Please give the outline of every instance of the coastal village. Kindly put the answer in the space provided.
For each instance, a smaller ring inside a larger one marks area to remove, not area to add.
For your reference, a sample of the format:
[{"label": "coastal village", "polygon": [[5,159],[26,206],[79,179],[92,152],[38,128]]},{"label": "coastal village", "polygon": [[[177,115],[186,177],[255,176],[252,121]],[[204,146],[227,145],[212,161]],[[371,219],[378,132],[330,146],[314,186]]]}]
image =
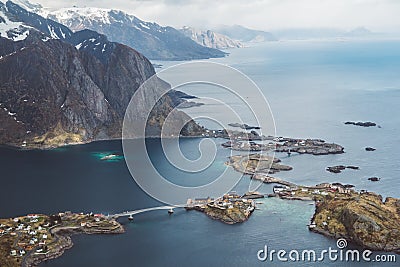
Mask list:
[{"label": "coastal village", "polygon": [[197,210],[203,212],[210,217],[221,221],[228,224],[232,224],[239,223],[243,222],[249,218],[251,214],[255,209],[255,205],[254,201],[246,196],[247,195],[241,196],[235,192],[231,192],[218,199],[208,198],[188,199],[185,209],[190,210]]},{"label": "coastal village", "polygon": [[30,214],[26,216],[4,219],[0,219],[0,266],[32,266],[39,262],[60,256],[64,251],[72,246],[72,242],[69,235],[76,233],[84,233],[88,234],[101,233],[120,233],[124,232],[122,226],[117,222],[101,214],[79,214],[68,212],[65,212],[54,215]]},{"label": "coastal village", "polygon": [[[228,141],[222,144],[223,147],[239,151],[250,151],[254,152],[265,151],[284,152],[290,155],[291,153],[308,154],[319,155],[338,154],[344,153],[344,148],[337,144],[324,142],[326,140],[316,139],[301,139],[278,137],[262,137],[253,132],[246,136],[235,134],[231,135],[231,140]],[[260,141],[262,142],[255,142]]]}]

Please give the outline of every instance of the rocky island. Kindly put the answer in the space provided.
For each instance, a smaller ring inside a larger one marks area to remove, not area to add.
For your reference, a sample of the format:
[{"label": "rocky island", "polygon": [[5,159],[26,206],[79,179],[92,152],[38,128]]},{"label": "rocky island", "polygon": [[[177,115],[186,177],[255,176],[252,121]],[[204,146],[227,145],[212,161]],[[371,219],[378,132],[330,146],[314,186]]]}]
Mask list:
[{"label": "rocky island", "polygon": [[212,219],[219,220],[224,223],[229,224],[234,224],[243,222],[248,219],[255,208],[255,204],[253,200],[239,196],[234,192],[226,194],[222,197],[215,200],[211,198],[188,200],[187,206],[185,208],[188,210],[195,210],[203,212]]},{"label": "rocky island", "polygon": [[0,266],[21,266],[26,267],[35,266],[44,261],[56,258],[62,255],[65,251],[73,246],[71,235],[80,233],[89,234],[118,234],[124,232],[124,228],[116,221],[101,214],[79,214],[68,212],[65,212],[53,215],[32,214],[25,216],[7,219],[0,219]]},{"label": "rocky island", "polygon": [[362,122],[346,121],[348,122],[343,123],[347,125],[352,125],[364,127],[373,127],[377,126],[377,124],[373,122]]},{"label": "rocky island", "polygon": [[357,166],[350,166],[339,165],[335,166],[331,166],[326,168],[326,170],[332,173],[342,173],[340,172],[346,169],[350,169],[357,170],[360,168]]},{"label": "rocky island", "polygon": [[247,124],[235,123],[228,123],[228,126],[241,128],[242,129],[246,130],[261,129],[261,127],[257,126],[251,126]]},{"label": "rocky island", "polygon": [[[244,174],[251,175],[252,179],[260,180],[265,183],[271,183],[280,184],[273,187],[273,192],[269,197],[279,197],[283,199],[291,200],[314,201],[316,209],[309,226],[311,231],[335,238],[345,238],[350,241],[367,249],[385,251],[389,251],[400,253],[400,200],[389,197],[383,200],[382,196],[364,190],[356,191],[353,185],[337,183],[323,183],[313,186],[304,186],[295,184],[269,175],[281,170],[289,170],[290,167],[279,164],[280,160],[273,157],[257,154],[232,156],[227,164],[231,166],[236,170]],[[344,166],[335,166],[340,170],[348,167]],[[348,166],[352,169],[357,169],[357,166]]]},{"label": "rocky island", "polygon": [[370,181],[375,182],[376,182],[381,180],[381,178],[377,177],[371,177],[367,179]]},{"label": "rocky island", "polygon": [[[227,133],[229,141],[222,144],[222,146],[233,150],[242,151],[271,151],[288,153],[289,156],[292,153],[307,154],[318,155],[339,154],[344,153],[344,148],[338,144],[328,143],[324,140],[318,139],[307,139],[291,138],[266,136],[260,136],[254,131],[248,132],[248,138],[238,134],[234,134],[228,131]],[[264,141],[258,143],[254,141]],[[264,142],[269,141],[268,143]]]},{"label": "rocky island", "polygon": [[296,152],[300,154],[325,155],[332,154],[339,154],[344,153],[344,148],[340,145],[333,143],[328,143],[324,140],[320,139],[307,139],[285,138],[276,138],[277,143],[275,151],[278,152],[286,152],[290,153],[292,152]]},{"label": "rocky island", "polygon": [[281,160],[277,158],[271,156],[259,154],[252,154],[248,155],[242,155],[232,156],[226,164],[233,167],[237,171],[242,173],[251,175],[255,173],[260,172],[267,174],[272,174],[276,173],[280,171],[288,171],[293,170],[291,166],[280,164]]}]

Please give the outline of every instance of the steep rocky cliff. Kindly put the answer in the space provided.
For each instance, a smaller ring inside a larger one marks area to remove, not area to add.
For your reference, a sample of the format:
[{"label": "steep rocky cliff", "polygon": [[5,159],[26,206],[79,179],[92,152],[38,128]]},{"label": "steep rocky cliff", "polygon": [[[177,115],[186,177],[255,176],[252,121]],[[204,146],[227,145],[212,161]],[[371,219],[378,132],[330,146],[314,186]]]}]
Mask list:
[{"label": "steep rocky cliff", "polygon": [[339,198],[327,198],[317,204],[316,212],[313,219],[316,226],[313,230],[314,231],[333,236],[338,238],[343,237],[360,245],[373,250],[391,251],[400,252],[400,200],[393,198],[387,198],[384,203],[381,196],[373,193],[365,193],[357,196],[351,196]]},{"label": "steep rocky cliff", "polygon": [[[42,147],[57,146],[70,143],[78,143],[96,140],[120,137],[122,120],[131,97],[141,84],[155,73],[151,63],[141,54],[125,45],[109,42],[105,36],[89,30],[74,33],[62,25],[29,12],[10,2],[4,4],[0,1],[0,27],[5,30],[0,33],[0,144],[8,144],[27,147]],[[163,118],[171,111],[177,97],[172,93],[161,99],[155,111],[150,119],[157,122],[154,126],[159,130]],[[157,78],[155,88],[169,85]],[[200,127],[190,121],[189,126],[196,131],[201,131]],[[151,92],[142,100],[144,105],[149,102]],[[181,113],[182,120],[187,119],[187,115]]]}]

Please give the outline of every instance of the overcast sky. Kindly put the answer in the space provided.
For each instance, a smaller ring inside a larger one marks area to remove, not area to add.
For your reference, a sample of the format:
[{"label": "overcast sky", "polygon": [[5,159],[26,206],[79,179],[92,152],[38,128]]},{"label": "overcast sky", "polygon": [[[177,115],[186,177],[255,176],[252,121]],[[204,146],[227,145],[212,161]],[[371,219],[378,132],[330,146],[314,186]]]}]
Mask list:
[{"label": "overcast sky", "polygon": [[178,27],[186,25],[205,28],[215,25],[225,24],[229,25],[238,24],[253,28],[264,30],[273,30],[285,28],[321,28],[325,27],[347,29],[363,26],[373,31],[396,32],[400,31],[400,0],[111,0],[82,0],[78,1],[60,0],[31,0],[31,2],[37,2],[46,7],[69,7],[76,5],[80,7],[87,6],[117,9],[125,11],[147,21],[154,21],[160,24]]}]

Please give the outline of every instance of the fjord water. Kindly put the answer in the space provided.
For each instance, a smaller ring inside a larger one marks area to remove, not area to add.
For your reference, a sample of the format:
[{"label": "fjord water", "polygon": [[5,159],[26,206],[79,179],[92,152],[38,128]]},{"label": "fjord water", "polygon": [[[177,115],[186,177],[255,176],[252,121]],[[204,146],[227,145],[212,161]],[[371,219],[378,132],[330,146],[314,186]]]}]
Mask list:
[{"label": "fjord water", "polygon": [[[276,42],[242,49],[232,50],[229,58],[214,60],[237,68],[255,81],[268,99],[276,121],[277,134],[283,136],[320,138],[343,145],[347,153],[340,155],[315,156],[278,154],[284,163],[294,167],[293,171],[278,174],[283,178],[302,184],[310,185],[321,182],[338,182],[355,184],[358,189],[366,189],[388,196],[400,197],[400,155],[397,147],[400,140],[400,121],[398,107],[400,93],[400,41],[362,41],[353,42]],[[178,210],[170,217],[164,210],[137,215],[133,223],[121,218],[127,233],[120,235],[73,236],[75,246],[59,258],[40,265],[42,266],[265,266],[316,266],[316,263],[297,263],[261,262],[257,260],[257,251],[267,245],[272,250],[310,249],[321,250],[336,247],[336,241],[308,231],[307,225],[315,207],[306,202],[264,199],[248,221],[238,225],[228,225],[209,219],[203,214],[193,211]],[[131,177],[124,161],[105,162],[99,159],[100,153],[122,153],[120,141],[104,141],[46,151],[19,151],[7,148],[0,148],[1,170],[0,217],[11,217],[34,212],[47,214],[68,210],[74,211],[111,213],[161,205],[142,192]],[[148,139],[147,146],[150,156],[158,170],[180,185],[195,185],[208,182],[226,168],[224,164],[231,151],[219,147],[215,162],[203,173],[193,174],[176,171],[163,157],[159,139]],[[197,157],[200,139],[182,139],[181,146],[183,153],[191,157]],[[325,167],[339,164],[361,166],[359,171],[347,170],[340,174],[332,174],[325,171]],[[346,120],[376,121],[383,128],[366,128],[343,125]],[[322,266],[397,266],[396,264],[323,262]],[[185,110],[193,114],[218,112],[218,107],[204,106]],[[201,96],[211,96],[217,92],[205,87],[192,89],[192,93]],[[248,187],[248,177],[244,177],[235,189],[242,194]],[[271,193],[272,185],[263,185],[259,190],[264,193]],[[381,182],[373,183],[366,179],[372,176],[382,177]],[[378,148],[373,152],[365,152],[366,145]],[[142,160],[142,155],[136,155],[138,160]],[[217,139],[217,145],[225,141]],[[161,62],[166,66],[173,63]]]}]

